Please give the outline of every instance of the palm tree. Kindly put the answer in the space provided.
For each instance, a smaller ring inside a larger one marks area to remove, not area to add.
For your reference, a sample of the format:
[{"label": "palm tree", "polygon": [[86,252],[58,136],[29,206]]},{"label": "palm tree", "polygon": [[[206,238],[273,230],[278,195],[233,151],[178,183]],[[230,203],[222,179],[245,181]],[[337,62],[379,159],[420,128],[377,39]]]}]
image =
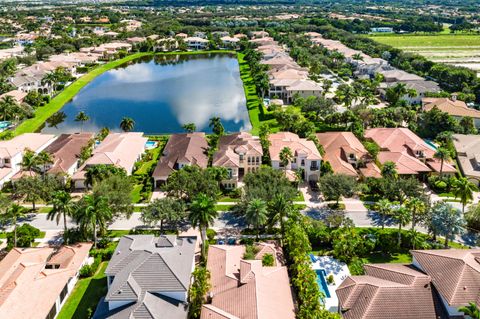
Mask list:
[{"label": "palm tree", "polygon": [[402,227],[407,225],[411,220],[411,215],[409,211],[403,206],[398,206],[393,212],[393,217],[399,227],[398,232],[398,247],[402,246],[401,245],[401,235]]},{"label": "palm tree", "polygon": [[364,57],[359,53],[355,53],[357,54],[352,55],[352,59],[356,61],[363,61],[364,59]]},{"label": "palm tree", "polygon": [[287,169],[287,167],[290,161],[292,160],[293,156],[291,149],[289,147],[285,147],[280,151],[279,156],[279,157],[281,165],[283,165],[285,172]]},{"label": "palm tree", "polygon": [[110,207],[109,207],[107,198],[103,196],[99,196],[94,194],[90,194],[83,197],[76,210],[74,214],[75,220],[79,223],[80,227],[85,234],[87,231],[92,226],[94,246],[96,249],[97,241],[97,225],[102,233],[104,232],[107,226],[107,222],[111,220],[112,214]]},{"label": "palm tree", "polygon": [[347,84],[342,84],[338,86],[336,93],[336,97],[340,103],[343,103],[347,108],[351,106],[353,102],[356,98],[356,93],[352,86],[351,86]]},{"label": "palm tree", "polygon": [[385,223],[385,218],[386,216],[390,216],[392,213],[392,203],[387,199],[380,199],[375,205],[375,209],[381,216],[381,221],[382,229],[384,229]]},{"label": "palm tree", "polygon": [[126,117],[124,117],[120,123],[120,127],[124,132],[128,132],[133,130],[135,123],[135,122],[132,118]]},{"label": "palm tree", "polygon": [[465,207],[467,203],[473,199],[473,193],[474,191],[478,191],[478,189],[475,184],[469,181],[468,178],[464,177],[459,177],[461,178],[458,178],[454,185],[453,191],[455,198],[459,198],[461,203],[462,203],[462,214],[464,214]]},{"label": "palm tree", "polygon": [[46,85],[52,87],[53,91],[55,91],[55,86],[58,80],[57,78],[57,74],[54,73],[54,72],[50,72],[46,74],[45,75],[42,79],[41,82],[42,85]]},{"label": "palm tree", "polygon": [[39,161],[36,153],[29,149],[26,149],[23,155],[22,161],[21,161],[20,165],[24,171],[35,171],[38,169]]},{"label": "palm tree", "polygon": [[440,159],[441,163],[440,170],[440,178],[444,177],[443,176],[443,170],[444,162],[450,160],[451,156],[451,154],[449,150],[443,147],[439,147],[436,151],[433,158]]},{"label": "palm tree", "polygon": [[78,113],[75,118],[75,121],[80,122],[81,122],[81,132],[83,132],[84,121],[85,122],[87,121],[91,118],[84,112],[82,111]]},{"label": "palm tree", "polygon": [[463,312],[465,316],[467,316],[473,319],[480,319],[480,310],[478,306],[473,302],[469,302],[469,304],[468,306],[464,306],[459,308],[458,311]]},{"label": "palm tree", "polygon": [[182,128],[188,133],[192,133],[196,131],[196,125],[193,123],[187,123],[183,125],[182,124]]},{"label": "palm tree", "polygon": [[417,221],[418,216],[424,214],[426,211],[427,206],[426,208],[425,202],[418,198],[415,197],[408,200],[407,200],[406,204],[406,208],[411,212],[412,220],[411,231],[415,230],[415,228]]},{"label": "palm tree", "polygon": [[25,216],[26,208],[15,203],[14,203],[9,207],[7,208],[6,212],[2,215],[2,219],[3,219],[12,223],[14,227],[14,247],[18,246],[17,245],[17,225],[18,219],[26,217]]},{"label": "palm tree", "polygon": [[224,128],[221,122],[221,121],[220,117],[213,117],[209,119],[209,126],[216,135],[223,135],[224,131]]},{"label": "palm tree", "polygon": [[53,209],[47,214],[47,219],[52,220],[55,218],[58,226],[60,220],[63,216],[64,228],[64,237],[67,233],[67,222],[66,217],[73,215],[76,209],[76,204],[72,200],[71,194],[65,191],[61,190],[55,192],[52,197],[50,204],[53,204]]},{"label": "palm tree", "polygon": [[384,178],[389,178],[396,179],[396,178],[398,175],[398,173],[396,169],[396,165],[395,163],[390,161],[387,161],[383,164],[382,168],[381,173]]},{"label": "palm tree", "polygon": [[218,213],[215,208],[215,200],[212,198],[202,193],[200,193],[195,197],[190,206],[189,220],[193,227],[197,227],[199,228],[202,241],[202,257],[205,258],[205,249],[206,231],[208,227],[212,224],[217,217]]},{"label": "palm tree", "polygon": [[260,227],[266,223],[267,219],[267,204],[263,200],[259,199],[254,199],[250,201],[247,207],[245,217],[247,222],[255,227],[256,231],[256,239],[258,242]]},{"label": "palm tree", "polygon": [[38,164],[43,166],[42,172],[44,176],[46,174],[47,166],[48,165],[54,163],[53,158],[50,153],[44,152],[46,151],[42,151],[36,156],[36,160]]},{"label": "palm tree", "polygon": [[271,217],[270,217],[272,224],[279,220],[281,228],[282,237],[284,236],[285,228],[284,224],[287,217],[290,212],[292,207],[292,202],[287,199],[283,193],[275,194],[269,204],[269,209],[271,213]]},{"label": "palm tree", "polygon": [[14,97],[10,95],[5,95],[0,101],[0,111],[2,114],[2,119],[5,120],[9,120],[13,118],[14,116],[15,110],[17,110],[19,105],[17,101]]}]

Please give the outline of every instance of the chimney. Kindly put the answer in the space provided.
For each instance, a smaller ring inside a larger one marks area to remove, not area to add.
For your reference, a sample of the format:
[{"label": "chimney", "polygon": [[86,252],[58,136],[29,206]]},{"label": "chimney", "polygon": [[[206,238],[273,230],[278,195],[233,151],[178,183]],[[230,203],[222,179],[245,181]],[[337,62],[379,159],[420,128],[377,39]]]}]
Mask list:
[{"label": "chimney", "polygon": [[457,94],[456,93],[452,93],[451,95],[451,99],[453,102],[457,101]]}]

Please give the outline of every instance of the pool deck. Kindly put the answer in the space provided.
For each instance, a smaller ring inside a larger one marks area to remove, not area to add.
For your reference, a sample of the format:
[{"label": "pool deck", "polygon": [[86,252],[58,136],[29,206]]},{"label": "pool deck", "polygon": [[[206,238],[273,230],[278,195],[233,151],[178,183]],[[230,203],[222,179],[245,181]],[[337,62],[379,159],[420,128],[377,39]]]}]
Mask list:
[{"label": "pool deck", "polygon": [[335,291],[347,276],[351,276],[348,267],[345,263],[339,261],[329,256],[316,256],[317,260],[315,263],[312,263],[312,267],[314,270],[319,269],[324,269],[327,277],[332,274],[334,278],[334,285],[328,285],[328,289],[330,293],[331,297],[329,298],[325,298],[325,309],[331,312],[338,312],[338,299]]}]

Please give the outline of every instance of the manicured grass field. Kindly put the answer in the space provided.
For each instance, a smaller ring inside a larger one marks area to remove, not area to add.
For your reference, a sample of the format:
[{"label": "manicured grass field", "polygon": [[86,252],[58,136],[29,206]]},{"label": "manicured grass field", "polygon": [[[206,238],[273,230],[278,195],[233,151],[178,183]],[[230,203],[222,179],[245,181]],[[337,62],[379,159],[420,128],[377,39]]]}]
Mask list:
[{"label": "manicured grass field", "polygon": [[389,35],[374,35],[369,37],[378,42],[400,48],[423,47],[452,47],[459,48],[463,47],[480,46],[480,36],[476,35],[460,34],[422,35],[408,34],[409,35],[393,34]]},{"label": "manicured grass field", "polygon": [[107,279],[104,273],[109,262],[102,262],[99,267],[96,274],[92,277],[81,279],[77,282],[74,289],[57,317],[57,319],[80,319],[89,318],[90,310],[92,315],[99,301],[107,292]]},{"label": "manicured grass field", "polygon": [[264,123],[268,123],[272,127],[276,127],[276,120],[272,118],[272,115],[267,111],[263,105],[263,103],[257,94],[255,85],[253,80],[251,76],[250,69],[248,64],[244,58],[244,54],[238,52],[238,56],[237,54],[239,64],[240,74],[243,83],[250,120],[252,127],[251,133],[254,135],[258,134],[260,126]]}]

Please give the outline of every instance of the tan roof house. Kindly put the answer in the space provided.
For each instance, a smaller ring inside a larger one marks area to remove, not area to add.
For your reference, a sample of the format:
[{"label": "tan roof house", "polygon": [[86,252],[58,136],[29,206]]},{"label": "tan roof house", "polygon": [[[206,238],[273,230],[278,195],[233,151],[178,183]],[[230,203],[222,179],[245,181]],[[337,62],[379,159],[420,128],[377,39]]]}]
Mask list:
[{"label": "tan roof house", "polygon": [[480,184],[480,135],[473,135],[453,134],[453,142],[456,150],[457,156],[457,162],[459,163],[459,167],[462,172],[469,180],[478,185]]},{"label": "tan roof house", "polygon": [[340,174],[356,177],[364,176],[365,177],[381,177],[381,171],[373,161],[370,155],[363,145],[352,132],[326,132],[324,133],[318,133],[317,136],[319,143],[323,146],[325,153],[323,160],[330,163],[334,172]]},{"label": "tan roof house", "polygon": [[[372,140],[380,147],[380,151],[378,155],[379,162],[383,164],[388,161],[395,162],[398,174],[403,175],[416,175],[428,173],[428,172],[439,173],[441,168],[441,163],[439,159],[434,158],[435,151],[433,147],[429,145],[423,140],[407,128],[373,128],[365,131],[365,138]],[[443,174],[455,174],[456,170],[452,163],[445,162],[443,166]]]},{"label": "tan roof house", "polygon": [[220,137],[219,141],[218,148],[213,157],[212,166],[217,166],[227,168],[230,177],[221,184],[226,188],[230,189],[238,186],[238,182],[242,180],[243,176],[248,173],[256,171],[261,166],[263,153],[259,138],[252,135],[246,132],[241,132],[233,134],[227,135]]},{"label": "tan roof house", "polygon": [[54,318],[59,312],[77,282],[79,269],[87,262],[91,243],[80,243],[70,246],[64,246],[57,250],[48,247],[36,248],[13,248],[0,263],[0,318],[22,319],[26,318],[37,319]]},{"label": "tan roof house", "polygon": [[244,260],[245,246],[213,245],[209,247],[207,268],[210,272],[211,290],[210,289],[211,302],[203,305],[200,319],[231,319],[235,318],[250,319],[295,319],[294,305],[286,266],[282,265],[282,259],[276,258],[276,264],[270,268],[262,266],[262,256],[268,253],[277,258],[281,252],[275,245],[262,243],[259,247],[261,251],[256,255],[254,260]]},{"label": "tan roof house", "polygon": [[480,127],[480,111],[472,108],[468,107],[465,102],[456,99],[456,96],[452,96],[452,98],[426,98],[422,99],[422,105],[424,111],[429,111],[436,107],[438,109],[443,112],[445,112],[454,117],[458,119],[465,117],[473,117],[476,128]]},{"label": "tan roof house", "polygon": [[77,171],[78,167],[79,159],[82,148],[87,146],[90,141],[95,137],[93,133],[82,132],[84,133],[62,134],[44,150],[53,156],[53,163],[47,167],[48,173],[51,174],[59,174],[69,176],[73,175]]},{"label": "tan roof house", "polygon": [[[322,158],[314,142],[300,137],[296,134],[289,132],[278,132],[280,133],[270,134],[269,137],[270,144],[269,151],[273,169],[286,169],[287,175],[290,179],[294,179],[295,175],[293,171],[300,169],[303,170],[304,178],[307,181],[318,181],[320,173],[319,174],[320,164]],[[280,153],[285,148],[289,148],[294,158],[289,162],[286,168],[283,165],[280,160]]]},{"label": "tan roof house", "polygon": [[0,100],[7,96],[10,96],[14,98],[17,103],[23,103],[23,102],[25,98],[28,94],[29,93],[18,90],[13,90],[0,95]]},{"label": "tan roof house", "polygon": [[125,169],[127,175],[131,175],[133,171],[134,165],[141,157],[145,151],[145,145],[148,139],[140,132],[129,132],[125,133],[111,133],[93,150],[92,157],[88,159],[72,177],[76,188],[85,188],[85,177],[86,169],[90,166],[102,164],[107,165],[113,165]]},{"label": "tan roof house", "polygon": [[20,164],[22,162],[24,151],[28,149],[36,153],[40,152],[43,150],[55,140],[55,135],[50,134],[30,133],[24,133],[26,134],[19,135],[10,140],[0,141],[0,187],[3,187],[4,183],[9,181],[22,170]]},{"label": "tan roof house", "polygon": [[204,132],[194,132],[195,133],[172,134],[163,150],[163,153],[152,175],[155,187],[158,187],[161,183],[165,183],[171,173],[185,166],[196,165],[202,168],[206,168],[208,165],[208,159],[207,152],[209,147]]}]

